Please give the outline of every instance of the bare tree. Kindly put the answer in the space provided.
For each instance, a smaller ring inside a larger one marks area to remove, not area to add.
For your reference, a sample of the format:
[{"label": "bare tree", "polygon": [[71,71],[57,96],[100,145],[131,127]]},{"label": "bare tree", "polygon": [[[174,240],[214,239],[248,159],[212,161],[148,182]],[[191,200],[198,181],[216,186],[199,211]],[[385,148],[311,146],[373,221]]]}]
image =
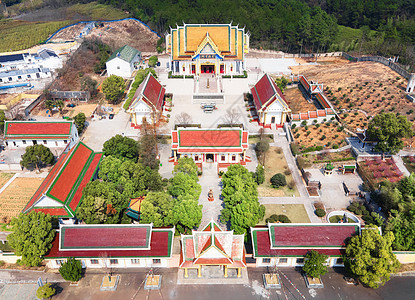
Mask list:
[{"label": "bare tree", "polygon": [[176,116],[175,120],[176,124],[191,124],[193,121],[190,115],[185,112],[183,112]]},{"label": "bare tree", "polygon": [[110,281],[111,281],[111,277],[113,273],[113,271],[111,263],[111,256],[109,256],[107,252],[104,252],[99,255],[99,256],[103,264],[102,267],[107,275],[109,280]]},{"label": "bare tree", "polygon": [[232,125],[237,123],[239,120],[241,116],[241,113],[235,108],[233,109],[231,109],[227,110],[227,115],[226,113],[225,118],[227,123]]}]

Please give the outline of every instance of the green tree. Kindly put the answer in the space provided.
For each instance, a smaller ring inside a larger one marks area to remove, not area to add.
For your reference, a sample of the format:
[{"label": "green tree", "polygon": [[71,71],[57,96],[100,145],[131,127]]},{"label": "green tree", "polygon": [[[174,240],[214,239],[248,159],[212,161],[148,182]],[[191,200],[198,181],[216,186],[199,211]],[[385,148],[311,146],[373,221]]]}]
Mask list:
[{"label": "green tree", "polygon": [[263,166],[259,164],[258,164],[256,168],[256,172],[254,173],[255,177],[255,180],[258,185],[259,185],[265,182],[265,171]]},{"label": "green tree", "polygon": [[69,258],[64,264],[63,263],[59,269],[59,272],[64,279],[68,281],[75,282],[80,280],[82,276],[82,265],[81,261],[77,260],[74,258]]},{"label": "green tree", "polygon": [[110,139],[105,142],[103,146],[103,151],[106,156],[112,156],[118,158],[124,158],[132,160],[136,162],[138,158],[139,150],[139,146],[138,142],[132,139],[125,136],[117,135]]},{"label": "green tree", "polygon": [[187,194],[188,195],[182,195],[175,199],[174,198],[173,208],[169,215],[169,223],[173,224],[176,228],[178,232],[182,233],[186,233],[191,230],[199,226],[202,218],[202,205],[198,205],[198,198],[194,199],[191,195]]},{"label": "green tree", "polygon": [[278,173],[274,175],[273,175],[270,180],[271,184],[273,188],[278,188],[286,185],[286,178],[282,173]]},{"label": "green tree", "polygon": [[404,213],[399,212],[396,210],[391,210],[390,215],[388,218],[385,230],[387,232],[391,232],[394,234],[395,238],[392,244],[393,249],[399,251],[415,251],[415,210]]},{"label": "green tree", "polygon": [[39,145],[28,146],[25,151],[25,152],[22,156],[22,161],[21,159],[20,164],[21,166],[29,169],[38,168],[39,171],[41,168],[54,163],[54,157],[52,153],[49,148],[45,147],[44,145],[38,144]]},{"label": "green tree", "polygon": [[16,256],[22,256],[21,260],[24,265],[31,266],[37,266],[43,261],[43,256],[49,251],[52,246],[52,242],[55,236],[55,231],[52,227],[52,217],[41,212],[32,211],[27,214],[19,214],[18,218],[13,218],[11,224],[13,227],[13,231],[7,238],[11,247],[16,250]]},{"label": "green tree", "polygon": [[74,122],[77,128],[78,132],[78,134],[81,134],[85,127],[86,118],[85,114],[81,112],[82,113],[78,113],[74,118]]},{"label": "green tree", "polygon": [[381,236],[377,227],[370,225],[363,228],[361,235],[354,236],[347,242],[345,260],[345,266],[350,273],[357,278],[366,286],[373,288],[377,288],[387,282],[390,278],[390,274],[395,272],[399,269],[400,264],[392,252],[392,244],[394,240],[394,236],[392,232],[388,232]]},{"label": "green tree", "polygon": [[172,211],[173,207],[173,201],[172,197],[168,194],[164,192],[149,192],[141,204],[140,213],[140,223],[146,224],[153,223],[153,227],[158,227],[169,226],[173,224],[169,217]]},{"label": "green tree", "polygon": [[321,254],[317,251],[311,250],[311,251],[307,253],[305,257],[306,258],[303,268],[302,266],[303,271],[308,275],[306,276],[313,278],[317,278],[327,273],[327,268],[326,261],[328,257],[327,255]]},{"label": "green tree", "polygon": [[199,199],[201,191],[201,186],[197,182],[193,176],[186,173],[178,172],[175,176],[170,179],[170,184],[168,187],[168,191],[173,197],[178,198],[179,196],[190,195],[194,199]]},{"label": "green tree", "polygon": [[52,297],[55,293],[57,291],[53,288],[51,286],[49,283],[47,283],[42,286],[39,287],[36,292],[36,295],[38,299],[48,299]]},{"label": "green tree", "polygon": [[403,148],[404,144],[403,143],[402,138],[409,137],[413,135],[412,127],[412,123],[408,121],[405,116],[397,116],[392,113],[382,113],[375,116],[369,123],[367,132],[370,137],[377,139],[377,143],[374,150],[384,153],[396,153]]},{"label": "green tree", "polygon": [[143,122],[141,133],[141,137],[139,143],[140,147],[139,156],[139,162],[145,166],[147,166],[153,169],[157,169],[158,170],[160,162],[157,158],[158,154],[157,135],[157,125],[155,124],[151,125],[147,122]]},{"label": "green tree", "polygon": [[121,77],[114,75],[112,75],[107,78],[106,78],[102,84],[102,90],[106,97],[106,99],[112,103],[117,103],[123,94],[125,90],[125,86],[124,79]]},{"label": "green tree", "polygon": [[176,173],[179,172],[191,175],[197,182],[198,180],[198,168],[196,164],[192,158],[190,157],[180,157],[178,161],[178,164],[174,166],[174,171],[172,172]]},{"label": "green tree", "polygon": [[0,110],[0,132],[3,132],[4,130],[4,122],[6,119],[5,114],[3,110]]},{"label": "green tree", "polygon": [[148,65],[151,67],[155,67],[158,62],[158,57],[156,56],[151,56],[148,61]]},{"label": "green tree", "polygon": [[288,83],[287,77],[286,79],[283,75],[282,77],[277,77],[275,81],[279,89],[280,89],[283,93]]}]

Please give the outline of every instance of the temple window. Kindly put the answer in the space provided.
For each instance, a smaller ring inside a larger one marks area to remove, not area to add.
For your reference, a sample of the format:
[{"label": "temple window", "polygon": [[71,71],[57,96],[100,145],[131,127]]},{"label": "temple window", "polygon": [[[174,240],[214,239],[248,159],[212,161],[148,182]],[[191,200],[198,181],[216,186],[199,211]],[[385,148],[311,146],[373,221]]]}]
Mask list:
[{"label": "temple window", "polygon": [[263,258],[262,261],[263,264],[269,264],[271,261],[271,259],[269,258]]}]

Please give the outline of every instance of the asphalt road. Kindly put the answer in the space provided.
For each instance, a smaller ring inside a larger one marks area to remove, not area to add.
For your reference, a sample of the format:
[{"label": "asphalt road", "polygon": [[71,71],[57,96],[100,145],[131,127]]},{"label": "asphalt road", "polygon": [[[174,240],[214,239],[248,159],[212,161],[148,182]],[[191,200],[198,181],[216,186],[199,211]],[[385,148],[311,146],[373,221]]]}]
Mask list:
[{"label": "asphalt road", "polygon": [[[239,300],[250,299],[276,299],[293,300],[312,299],[335,300],[357,299],[372,300],[384,299],[388,300],[403,299],[415,299],[415,277],[394,277],[384,286],[375,290],[366,288],[361,285],[347,285],[343,279],[342,268],[334,270],[330,268],[330,272],[322,277],[325,288],[319,289],[310,289],[306,288],[304,280],[299,271],[292,268],[281,268],[282,272],[286,275],[289,281],[281,275],[283,288],[279,290],[265,290],[262,281],[262,274],[268,271],[264,268],[248,268],[249,284],[243,285],[220,284],[226,283],[226,279],[218,279],[219,284],[209,285],[177,285],[177,268],[155,270],[155,274],[162,274],[162,287],[160,291],[148,291],[143,289],[143,281],[148,270],[142,269],[131,269],[115,270],[115,274],[121,274],[121,279],[117,291],[113,292],[100,292],[99,287],[103,277],[103,273],[89,271],[83,279],[79,282],[79,286],[69,287],[69,283],[53,283],[58,293],[52,299],[95,299],[99,300],[114,299],[161,299],[184,300],[191,299],[210,300],[215,299],[220,300],[235,299]],[[0,283],[0,299],[4,299],[1,294],[2,289]],[[25,280],[29,279],[29,275],[25,274]],[[36,279],[40,274],[34,274]],[[10,290],[10,285],[4,286]]]}]

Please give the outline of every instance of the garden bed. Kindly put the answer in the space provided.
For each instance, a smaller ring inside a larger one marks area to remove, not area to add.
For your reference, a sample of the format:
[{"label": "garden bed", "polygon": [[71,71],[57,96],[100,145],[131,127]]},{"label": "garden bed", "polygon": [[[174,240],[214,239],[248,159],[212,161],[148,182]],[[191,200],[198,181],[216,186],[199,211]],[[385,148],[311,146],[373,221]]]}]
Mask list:
[{"label": "garden bed", "polygon": [[348,149],[343,151],[337,152],[330,152],[326,151],[318,154],[302,154],[302,158],[307,165],[308,166],[314,168],[320,168],[325,166],[325,164],[329,162],[338,167],[342,166],[344,164],[354,164],[355,157],[352,154],[351,150]]},{"label": "garden bed", "polygon": [[[328,123],[302,126],[298,126],[292,129],[291,131],[300,152],[310,152],[318,150],[329,149],[336,149],[342,147],[346,145],[345,139],[347,135],[345,133],[342,126],[336,122],[326,122]],[[317,147],[321,149],[315,148]]]},{"label": "garden bed", "polygon": [[[277,147],[270,147],[266,155],[265,166],[265,182],[258,186],[258,193],[260,197],[270,197],[299,196],[299,193],[296,186],[291,173],[289,169],[283,152],[281,148]],[[272,176],[277,173],[281,173],[285,175],[286,179],[287,185],[276,189],[271,186],[270,180]]]},{"label": "garden bed", "polygon": [[404,164],[408,171],[411,173],[415,172],[415,156],[404,156],[406,157],[402,157]]},{"label": "garden bed", "polygon": [[372,189],[376,189],[378,186],[378,184],[384,181],[396,182],[403,178],[403,174],[396,165],[393,158],[387,158],[383,160],[380,157],[375,159],[369,159],[362,161],[358,162],[358,171],[364,180],[366,180]]}]

